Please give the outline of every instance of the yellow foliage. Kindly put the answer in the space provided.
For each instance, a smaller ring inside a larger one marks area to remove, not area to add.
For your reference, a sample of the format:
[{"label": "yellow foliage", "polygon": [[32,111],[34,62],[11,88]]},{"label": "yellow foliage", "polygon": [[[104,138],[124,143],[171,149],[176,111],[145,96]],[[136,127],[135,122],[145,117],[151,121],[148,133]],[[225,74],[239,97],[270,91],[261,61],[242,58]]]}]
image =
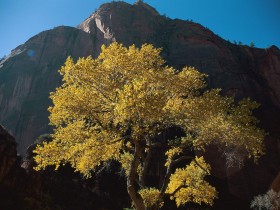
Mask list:
[{"label": "yellow foliage", "polygon": [[181,152],[182,154],[182,148],[178,147],[175,147],[170,149],[164,154],[167,156],[167,160],[165,164],[165,166],[169,166],[171,163],[174,157],[175,156],[180,154]]},{"label": "yellow foliage", "polygon": [[119,159],[118,159],[121,164],[121,165],[124,170],[126,175],[128,176],[131,165],[131,162],[133,158],[133,155],[127,152],[122,153],[124,154],[120,154],[120,155]]},{"label": "yellow foliage", "polygon": [[88,127],[84,121],[76,121],[65,127],[59,127],[53,135],[54,141],[48,143],[44,143],[43,147],[39,146],[34,151],[39,155],[35,156],[35,160],[38,164],[37,169],[44,168],[49,165],[55,165],[57,169],[61,163],[70,162],[73,167],[78,171],[89,177],[91,170],[100,165],[103,161],[107,161],[109,159],[117,159],[119,155],[119,151],[122,145],[122,141],[111,141],[107,138],[112,138],[117,139],[118,137],[111,133],[107,133],[106,131],[99,131],[99,127]]},{"label": "yellow foliage", "polygon": [[[173,160],[183,154],[184,148],[191,146],[197,149],[204,149],[206,145],[214,143],[226,146],[240,147],[245,149],[249,155],[257,159],[263,154],[263,145],[264,131],[256,127],[257,121],[252,114],[252,110],[257,108],[257,104],[246,99],[237,104],[229,97],[223,97],[217,89],[205,91],[206,84],[205,80],[206,76],[191,67],[186,67],[179,71],[164,65],[165,61],[160,56],[161,50],[145,43],[141,48],[137,48],[133,45],[127,48],[117,43],[112,43],[109,47],[103,46],[99,57],[95,59],[91,57],[81,58],[76,62],[69,57],[59,71],[63,78],[63,85],[50,94],[53,104],[49,109],[50,113],[50,124],[55,127],[52,142],[40,145],[35,149],[37,166],[36,170],[43,169],[49,165],[55,165],[57,169],[61,164],[70,163],[76,170],[89,177],[94,170],[103,163],[113,159],[120,162],[128,178],[131,171],[132,178],[144,177],[148,164],[142,162],[151,154],[153,140],[168,128],[180,127],[187,135],[166,152],[167,159],[166,166],[170,166]],[[203,180],[206,174],[197,164],[198,163],[209,171],[209,166],[199,157],[197,163],[193,162],[184,169],[179,169],[172,175],[166,192],[171,194],[182,185],[184,186],[173,195],[178,206],[190,201],[211,204],[216,195],[216,190]],[[152,198],[156,197],[158,190],[152,189],[139,191],[148,206],[153,203],[146,195],[150,194]],[[136,183],[135,179],[129,183]]]},{"label": "yellow foliage", "polygon": [[[161,207],[162,207],[164,203],[159,201],[160,191],[158,189],[154,188],[146,188],[144,189],[140,189],[138,193],[140,194],[144,201],[145,206],[147,207],[151,207],[158,204],[160,208]],[[159,202],[159,205],[158,203]]]},{"label": "yellow foliage", "polygon": [[204,162],[203,157],[196,157],[194,162],[193,160],[189,165],[182,169],[178,169],[171,175],[169,184],[166,193],[171,195],[171,199],[175,199],[177,206],[183,205],[188,202],[192,202],[196,203],[201,204],[202,202],[206,204],[213,205],[213,200],[217,197],[217,193],[214,187],[212,187],[209,183],[204,180],[204,178],[210,171],[210,166]]}]

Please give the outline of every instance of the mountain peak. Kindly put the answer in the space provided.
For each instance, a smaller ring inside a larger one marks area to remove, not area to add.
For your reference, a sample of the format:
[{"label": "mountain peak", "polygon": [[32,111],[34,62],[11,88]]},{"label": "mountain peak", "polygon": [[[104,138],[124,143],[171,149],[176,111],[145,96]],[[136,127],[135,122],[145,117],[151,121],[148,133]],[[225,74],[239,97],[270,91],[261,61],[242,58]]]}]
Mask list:
[{"label": "mountain peak", "polygon": [[[150,22],[152,17],[160,17],[160,14],[156,10],[156,9],[147,4],[142,1],[138,1],[134,4],[130,4],[122,1],[116,2],[112,1],[114,2],[102,4],[97,10],[84,21],[79,25],[77,27],[82,30],[88,33],[94,33],[96,28],[100,30],[107,38],[113,40],[112,35],[113,34],[109,35],[109,31],[113,25],[121,25],[125,26],[129,24],[136,19],[139,19],[139,21],[143,21],[143,17],[148,18]],[[120,24],[116,24],[117,21]]]},{"label": "mountain peak", "polygon": [[144,2],[140,0],[141,1],[137,1],[134,5],[137,7],[139,8],[137,9],[143,9],[148,11],[152,14],[155,15],[160,15],[155,8],[154,8],[150,5],[146,3],[144,3]]},{"label": "mountain peak", "polygon": [[156,15],[160,15],[155,8],[154,8],[148,4],[143,2],[144,1],[138,1],[133,4],[125,3],[127,2],[119,1],[117,2],[113,1],[113,2],[102,4],[96,12],[98,13],[114,11],[115,10],[119,12],[120,12],[123,10],[142,10],[142,12],[145,10],[151,14]]}]

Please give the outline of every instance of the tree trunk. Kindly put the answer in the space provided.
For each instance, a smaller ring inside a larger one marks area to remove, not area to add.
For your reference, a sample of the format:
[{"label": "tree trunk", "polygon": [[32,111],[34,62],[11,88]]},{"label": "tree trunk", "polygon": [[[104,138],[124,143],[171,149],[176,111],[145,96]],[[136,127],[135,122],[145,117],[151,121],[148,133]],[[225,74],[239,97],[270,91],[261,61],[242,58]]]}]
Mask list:
[{"label": "tree trunk", "polygon": [[[136,192],[135,188],[130,185],[130,186],[127,187],[127,190],[130,197],[136,210],[146,210],[143,200],[140,195]],[[129,184],[129,181],[126,183]]]},{"label": "tree trunk", "polygon": [[133,205],[136,209],[137,210],[146,210],[143,199],[142,198],[138,193],[137,190],[138,189],[136,181],[137,177],[137,171],[138,165],[139,167],[141,153],[142,149],[139,144],[136,143],[135,146],[134,156],[132,162],[131,161],[131,166],[127,179],[127,190],[130,197],[133,203]]}]

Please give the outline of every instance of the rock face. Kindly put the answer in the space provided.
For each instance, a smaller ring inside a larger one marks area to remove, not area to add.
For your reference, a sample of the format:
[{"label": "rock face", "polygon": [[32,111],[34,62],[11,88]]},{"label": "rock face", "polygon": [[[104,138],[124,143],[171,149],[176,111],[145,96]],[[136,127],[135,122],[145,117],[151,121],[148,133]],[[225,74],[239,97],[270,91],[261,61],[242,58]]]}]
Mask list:
[{"label": "rock face", "polygon": [[24,44],[16,48],[7,59],[3,60],[0,69],[0,121],[15,137],[19,146],[19,152],[23,154],[28,146],[41,134],[49,132],[51,130],[48,124],[48,114],[47,109],[50,104],[49,95],[50,91],[54,91],[61,83],[61,78],[57,71],[63,64],[69,54],[75,58],[91,55],[93,47],[91,37],[86,33],[77,29],[69,27],[57,27],[55,29],[43,32],[33,37]]},{"label": "rock face", "polygon": [[5,182],[9,177],[9,175],[13,169],[17,161],[17,154],[16,145],[17,145],[13,137],[0,125],[0,171],[0,183]]},{"label": "rock face", "polygon": [[37,172],[33,170],[34,163],[33,158],[33,149],[37,146],[33,144],[30,146],[26,154],[23,164],[20,163],[20,159],[17,155],[16,147],[16,143],[13,137],[0,125],[0,209],[15,210],[31,210],[46,209],[59,210],[63,209],[72,210],[87,210],[91,209],[98,210],[117,210],[122,209],[118,201],[125,197],[122,192],[125,192],[121,184],[124,185],[118,177],[118,183],[113,183],[117,190],[108,192],[106,191],[109,189],[108,185],[112,185],[112,182],[116,182],[116,175],[110,175],[110,177],[104,172],[102,178],[96,177],[94,179],[99,181],[98,185],[95,180],[86,181],[80,178],[80,175],[74,172],[69,166],[63,167],[57,171],[50,168],[41,172]]},{"label": "rock face", "polygon": [[[122,43],[127,46],[133,44],[140,47],[142,43],[150,43],[163,49],[162,54],[168,64],[180,68],[184,66],[192,66],[209,75],[208,81],[210,87],[217,87],[222,88],[224,94],[233,95],[238,99],[245,97],[249,97],[261,104],[261,108],[255,112],[260,120],[260,125],[270,134],[266,141],[267,155],[261,159],[258,166],[251,165],[241,170],[229,170],[226,166],[216,163],[213,167],[213,173],[220,178],[230,176],[227,180],[228,188],[234,196],[248,200],[254,195],[267,191],[272,181],[276,176],[280,167],[280,152],[278,140],[280,136],[280,50],[275,46],[265,49],[253,48],[229,43],[197,23],[177,19],[173,20],[158,14],[156,10],[142,2],[132,5],[122,2],[114,2],[100,6],[98,10],[76,28],[68,27],[59,27],[39,34],[33,37],[24,44],[18,47],[6,58],[0,60],[0,123],[4,124],[16,137],[19,147],[19,152],[23,154],[26,148],[41,134],[49,132],[47,107],[51,104],[48,98],[49,92],[54,90],[61,83],[61,79],[57,71],[64,62],[67,56],[71,55],[75,58],[91,55],[96,57],[100,51],[100,46],[115,41]],[[212,157],[214,162],[217,157]]]}]

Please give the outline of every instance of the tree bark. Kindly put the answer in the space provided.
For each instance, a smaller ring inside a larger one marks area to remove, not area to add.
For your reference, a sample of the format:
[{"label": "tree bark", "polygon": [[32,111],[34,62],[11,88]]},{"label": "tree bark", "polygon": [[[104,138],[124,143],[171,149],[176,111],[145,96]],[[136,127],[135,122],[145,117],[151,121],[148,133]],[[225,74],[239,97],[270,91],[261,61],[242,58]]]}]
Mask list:
[{"label": "tree bark", "polygon": [[137,175],[137,169],[139,165],[142,149],[140,145],[136,143],[135,146],[134,156],[132,162],[131,161],[131,166],[127,179],[127,190],[130,197],[136,210],[146,210],[143,199],[142,198],[138,193],[137,190],[137,181],[136,183]]}]

